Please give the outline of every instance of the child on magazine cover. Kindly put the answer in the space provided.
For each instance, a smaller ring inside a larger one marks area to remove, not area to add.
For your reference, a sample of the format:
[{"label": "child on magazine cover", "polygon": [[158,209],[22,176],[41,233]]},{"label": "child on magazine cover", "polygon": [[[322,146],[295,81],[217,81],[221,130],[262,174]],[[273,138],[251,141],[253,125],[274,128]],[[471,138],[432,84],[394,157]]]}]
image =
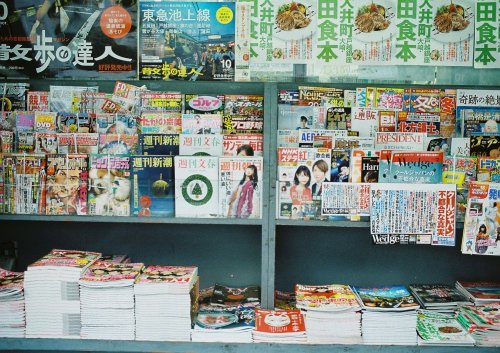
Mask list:
[{"label": "child on magazine cover", "polygon": [[231,201],[229,205],[228,217],[245,218],[249,218],[252,213],[253,209],[253,196],[254,192],[257,187],[258,181],[257,166],[253,165],[248,165],[244,172],[243,177],[239,183],[237,189],[233,193],[231,197]]},{"label": "child on magazine cover", "polygon": [[310,188],[311,176],[311,172],[307,166],[302,165],[298,167],[295,173],[294,180],[294,184],[290,189],[291,200],[293,205],[301,205],[306,202],[312,202],[312,192]]}]

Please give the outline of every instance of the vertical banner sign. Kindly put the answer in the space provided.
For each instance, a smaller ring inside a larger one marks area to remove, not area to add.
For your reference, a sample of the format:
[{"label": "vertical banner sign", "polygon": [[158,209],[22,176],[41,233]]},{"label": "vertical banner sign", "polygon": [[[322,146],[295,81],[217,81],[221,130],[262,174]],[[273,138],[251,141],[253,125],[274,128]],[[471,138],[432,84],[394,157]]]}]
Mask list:
[{"label": "vertical banner sign", "polygon": [[235,55],[234,51],[235,39],[235,2],[192,2],[170,1],[140,1],[139,18],[140,22],[139,39],[139,78],[157,80],[202,80],[206,81],[215,80],[230,81],[234,80],[234,73]]},{"label": "vertical banner sign", "polygon": [[475,37],[474,50],[474,68],[500,68],[500,43],[499,38],[500,34],[499,30],[500,18],[500,0],[477,0],[476,5]]},{"label": "vertical banner sign", "polygon": [[137,6],[135,1],[122,1],[120,5],[112,5],[102,1],[88,1],[83,3],[75,0],[0,1],[0,75],[15,78],[90,78],[137,79],[137,53],[136,20]]},{"label": "vertical banner sign", "polygon": [[256,20],[252,19],[251,48],[251,60],[255,63],[268,63],[272,62],[289,63],[310,63],[313,58],[313,50],[317,36],[317,0],[300,0],[296,1],[288,0],[260,0],[257,4],[254,2],[253,9],[256,14]]}]

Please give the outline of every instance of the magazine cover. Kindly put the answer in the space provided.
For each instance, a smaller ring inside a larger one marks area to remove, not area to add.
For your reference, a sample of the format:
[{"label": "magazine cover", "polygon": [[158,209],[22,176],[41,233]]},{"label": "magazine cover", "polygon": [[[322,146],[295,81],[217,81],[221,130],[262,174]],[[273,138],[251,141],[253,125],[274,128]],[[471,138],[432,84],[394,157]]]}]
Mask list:
[{"label": "magazine cover", "polygon": [[500,136],[470,136],[470,142],[469,146],[470,148],[470,156],[475,157],[500,157]]},{"label": "magazine cover", "polygon": [[412,293],[426,308],[431,307],[447,306],[452,305],[457,305],[460,303],[466,303],[467,299],[454,287],[456,286],[441,284],[412,284],[408,287]]},{"label": "magazine cover", "polygon": [[222,115],[218,114],[182,114],[181,123],[182,127],[181,132],[184,134],[222,134],[223,120]]},{"label": "magazine cover", "polygon": [[377,132],[375,138],[375,150],[400,150],[421,151],[425,150],[424,146],[426,134],[425,133],[409,132]]},{"label": "magazine cover", "polygon": [[342,101],[344,97],[344,91],[341,89],[330,87],[301,86],[298,86],[299,94],[298,105],[307,106],[319,106],[321,103],[323,97],[330,97],[330,99],[337,99],[338,101]]},{"label": "magazine cover", "polygon": [[107,135],[99,134],[99,153],[104,154],[128,154],[132,155],[137,153],[138,135],[105,134]]},{"label": "magazine cover", "polygon": [[471,181],[469,185],[469,197],[465,216],[461,250],[463,254],[484,255],[500,255],[500,184],[475,181]]},{"label": "magazine cover", "polygon": [[500,132],[500,106],[497,107],[485,108],[461,109],[460,112],[463,126],[462,129],[464,137],[487,135],[498,135]]},{"label": "magazine cover", "polygon": [[102,257],[93,263],[81,277],[79,281],[79,285],[101,287],[107,285],[102,282],[114,283],[120,282],[133,284],[133,283],[145,267],[143,263],[128,263],[106,262]]},{"label": "magazine cover", "polygon": [[[26,78],[78,78],[95,79],[110,78],[135,79],[137,62],[136,25],[137,6],[135,2],[124,2],[120,5],[110,2],[89,2],[83,7],[80,1],[69,0],[65,1],[8,1],[4,9],[5,18],[10,17],[12,21],[6,21],[1,27],[2,44],[11,47],[18,47],[24,54],[17,59],[11,58],[2,64],[3,75]],[[80,51],[85,47],[86,55],[77,55]]]},{"label": "magazine cover", "polygon": [[56,132],[57,122],[57,112],[35,112],[34,125],[34,132]]},{"label": "magazine cover", "polygon": [[60,267],[67,267],[79,269],[83,271],[90,266],[101,257],[101,253],[75,250],[69,250],[53,249],[41,258],[28,266],[28,271],[32,270],[36,271],[37,269],[42,270],[47,267],[59,268]]},{"label": "magazine cover", "polygon": [[205,304],[201,304],[195,320],[195,330],[200,329],[231,331],[236,331],[240,332],[247,329],[253,330],[255,323],[255,303],[246,303],[241,305],[224,305],[224,306]]},{"label": "magazine cover", "polygon": [[453,155],[465,157],[471,156],[470,149],[471,138],[455,137],[453,137],[452,139],[451,137],[450,155]]},{"label": "magazine cover", "polygon": [[25,112],[21,111],[17,111],[14,113],[15,119],[15,124],[16,132],[19,133],[32,133],[34,132],[35,122],[35,113],[31,111],[27,111]]},{"label": "magazine cover", "polygon": [[[140,1],[139,6],[139,78],[157,80],[197,80],[210,81],[214,80],[229,81],[234,81],[235,11],[235,4],[231,2],[190,2],[170,1],[166,2],[150,1]],[[171,19],[167,15],[173,13],[177,16]]]},{"label": "magazine cover", "polygon": [[262,134],[224,134],[222,143],[224,156],[263,156],[263,143],[264,143]]},{"label": "magazine cover", "polygon": [[357,107],[352,107],[351,126],[351,131],[358,131],[360,137],[375,137],[377,132],[379,131],[379,111],[376,109]]},{"label": "magazine cover", "polygon": [[263,157],[220,157],[219,162],[219,213],[221,217],[232,218],[262,218]]},{"label": "magazine cover", "polygon": [[224,95],[224,115],[232,115],[255,116],[264,116],[264,97],[256,95]]},{"label": "magazine cover", "polygon": [[394,111],[384,110],[379,110],[378,116],[379,118],[379,132],[393,132],[397,131],[397,120],[398,112]]},{"label": "magazine cover", "polygon": [[0,144],[1,142],[0,151],[3,153],[12,153],[14,149],[14,133],[10,131],[0,131]]},{"label": "magazine cover", "polygon": [[[2,95],[1,111],[24,111],[26,110],[31,111],[27,107],[27,92],[30,87],[30,83],[21,82],[17,82],[9,83],[4,82],[0,87]],[[4,19],[8,17],[6,15]]]},{"label": "magazine cover", "polygon": [[352,287],[355,293],[361,306],[366,310],[375,311],[401,311],[414,310],[419,308],[419,306],[415,299],[404,285],[390,285],[389,286],[379,287]]},{"label": "magazine cover", "polygon": [[370,225],[372,234],[383,234],[420,235],[427,238],[427,243],[434,245],[455,246],[455,240],[456,218],[455,214],[456,206],[456,184],[406,184],[384,183],[372,183],[370,193]]},{"label": "magazine cover", "polygon": [[312,129],[326,129],[326,122],[323,107],[315,106],[304,106],[285,104],[278,104],[278,129],[285,130]]},{"label": "magazine cover", "polygon": [[102,134],[118,134],[133,135],[137,133],[137,121],[138,119],[133,115],[129,113],[100,113],[96,115],[96,119],[97,133]]},{"label": "magazine cover", "polygon": [[69,112],[57,112],[57,132],[62,133],[74,133],[78,132],[78,122],[77,113]]},{"label": "magazine cover", "polygon": [[88,215],[116,216],[130,216],[130,198],[131,186],[129,166],[130,158],[129,156],[93,154],[89,156],[89,179],[88,202]]},{"label": "magazine cover", "polygon": [[213,288],[213,293],[210,299],[210,303],[214,304],[225,305],[239,305],[247,303],[259,303],[260,301],[261,290],[259,286],[234,287],[230,287],[223,285],[219,284],[215,284]]},{"label": "magazine cover", "polygon": [[39,153],[52,154],[57,153],[58,149],[57,140],[57,133],[53,132],[35,132],[34,135],[34,139],[35,145],[34,152]]},{"label": "magazine cover", "polygon": [[324,136],[323,139],[327,136],[331,138],[330,140],[333,141],[334,138],[342,137],[347,137],[348,132],[345,130],[337,130],[315,129],[298,129],[298,137],[299,147],[314,147],[314,143],[315,139],[318,139],[318,136]]},{"label": "magazine cover", "polygon": [[159,283],[173,286],[169,288],[179,287],[183,289],[186,284],[188,292],[193,284],[194,285],[197,281],[198,271],[198,267],[194,266],[162,266],[150,265],[145,268],[136,281],[136,285]]},{"label": "magazine cover", "polygon": [[403,151],[393,151],[391,155],[390,171],[389,182],[394,183],[436,184],[442,183],[443,152],[425,152]]},{"label": "magazine cover", "polygon": [[94,154],[98,153],[99,141],[99,134],[95,133],[57,133],[57,145],[59,154],[77,153],[88,154]]},{"label": "magazine cover", "polygon": [[46,159],[44,154],[3,154],[3,161],[4,189],[4,209],[5,213],[16,214],[45,214],[46,172]]},{"label": "magazine cover", "polygon": [[224,110],[224,95],[208,95],[188,94],[184,94],[184,109],[183,113],[188,114],[223,114]]},{"label": "magazine cover", "polygon": [[140,110],[141,94],[147,89],[144,85],[139,87],[130,83],[120,81],[116,81],[111,98],[105,102],[103,108],[105,110],[104,106],[109,105],[109,110],[113,110],[112,106],[115,104],[116,105],[115,109],[125,112],[129,112],[134,114],[138,114]]},{"label": "magazine cover", "polygon": [[[485,156],[477,158],[477,180],[484,182],[493,182],[497,183],[500,182],[500,157],[483,157]],[[475,159],[473,156],[469,158]]]},{"label": "magazine cover", "polygon": [[[85,91],[74,91],[72,99],[72,112],[81,113],[93,114],[97,114],[104,113],[103,107],[106,101],[111,95],[103,92]],[[90,132],[95,132],[94,130]]]},{"label": "magazine cover", "polygon": [[331,149],[331,162],[330,181],[335,182],[349,182],[350,168],[350,153],[351,155],[350,149]]},{"label": "magazine cover", "polygon": [[207,134],[202,135],[196,134],[180,134],[179,137],[180,138],[179,145],[179,155],[192,156],[223,156],[223,135]]},{"label": "magazine cover", "polygon": [[174,197],[175,185],[173,160],[173,156],[166,156],[148,155],[146,156],[131,156],[132,205],[132,213],[137,216],[147,217],[151,216],[174,217]]},{"label": "magazine cover", "polygon": [[309,310],[330,311],[359,310],[360,308],[355,295],[351,288],[347,285],[336,284],[324,285],[308,285],[296,284],[295,286],[296,304],[297,308],[302,309]]},{"label": "magazine cover", "polygon": [[182,120],[180,112],[143,112],[137,120],[138,127],[137,127],[140,133],[147,134],[162,133],[166,134],[179,133],[182,131]]},{"label": "magazine cover", "polygon": [[88,156],[83,154],[51,154],[47,156],[47,165],[46,172],[47,176],[46,189],[46,215],[87,215],[88,171]]},{"label": "magazine cover", "polygon": [[254,133],[258,133],[262,134],[264,130],[264,117],[262,116],[231,115],[225,115],[223,118],[223,134],[237,134]]},{"label": "magazine cover", "polygon": [[259,308],[255,308],[255,331],[271,334],[280,334],[293,333],[297,334],[304,333],[306,329],[304,319],[300,310],[268,310]]},{"label": "magazine cover", "polygon": [[321,214],[325,216],[368,216],[370,212],[370,185],[361,183],[335,182],[323,182],[323,193],[321,197]]},{"label": "magazine cover", "polygon": [[98,92],[98,86],[69,86],[49,85],[49,109],[46,111],[55,112],[73,112],[73,96],[80,94],[83,92]]},{"label": "magazine cover", "polygon": [[179,134],[139,134],[138,139],[138,154],[149,155],[162,155],[166,156],[171,155],[179,155]]},{"label": "magazine cover", "polygon": [[451,137],[456,136],[456,89],[442,89],[440,92],[440,110],[441,132],[441,136],[447,138]]},{"label": "magazine cover", "polygon": [[440,136],[440,114],[438,113],[409,112],[404,111],[399,111],[397,115],[397,132],[418,132],[425,133],[429,136]]},{"label": "magazine cover", "polygon": [[441,109],[440,102],[441,104],[441,90],[437,88],[436,89],[430,88],[405,88],[404,91],[404,102],[402,110],[407,112],[428,113],[440,113]]},{"label": "magazine cover", "polygon": [[417,332],[419,336],[419,344],[424,345],[473,346],[475,342],[472,337],[457,320],[454,315],[438,313],[434,311],[418,309],[417,312]]},{"label": "magazine cover", "polygon": [[218,157],[196,156],[175,156],[175,217],[193,217],[210,218],[218,216],[219,206],[219,199],[218,195],[219,189],[219,180]]},{"label": "magazine cover", "polygon": [[499,133],[499,121],[500,101],[499,92],[495,90],[463,89],[457,89],[456,94],[456,135],[459,137],[468,137],[474,131],[483,133],[487,135],[494,135]]},{"label": "magazine cover", "polygon": [[183,109],[183,96],[181,93],[173,92],[152,92],[147,91],[143,92],[140,92],[140,112],[176,112],[181,113]]}]

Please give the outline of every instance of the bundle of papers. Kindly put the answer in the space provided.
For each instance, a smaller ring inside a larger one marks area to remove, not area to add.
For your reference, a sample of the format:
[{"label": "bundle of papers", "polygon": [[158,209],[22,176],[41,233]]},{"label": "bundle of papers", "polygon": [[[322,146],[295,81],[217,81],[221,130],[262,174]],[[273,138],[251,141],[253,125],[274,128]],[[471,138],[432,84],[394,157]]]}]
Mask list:
[{"label": "bundle of papers", "polygon": [[463,294],[471,301],[475,304],[483,304],[500,301],[500,281],[479,281],[475,282],[465,281],[456,281],[456,288]]},{"label": "bundle of papers", "polygon": [[428,310],[431,310],[443,313],[452,313],[456,311],[458,305],[468,303],[467,298],[453,286],[441,284],[415,284],[408,286],[411,292],[417,300],[421,307]]},{"label": "bundle of papers", "polygon": [[300,310],[268,310],[257,308],[255,310],[255,329],[253,333],[253,342],[268,342],[291,343],[306,343],[307,339],[305,329],[305,324]]},{"label": "bundle of papers", "polygon": [[110,339],[135,340],[134,282],[144,267],[144,263],[113,263],[102,261],[96,261],[79,280],[80,290],[81,312],[81,337],[88,339]]},{"label": "bundle of papers", "polygon": [[79,288],[78,282],[81,276],[101,255],[100,253],[79,251],[59,250],[55,249],[38,261],[30,265],[25,273],[26,337],[41,338],[80,338],[81,325]]},{"label": "bundle of papers", "polygon": [[320,286],[313,286],[297,284],[295,288],[296,301],[296,305],[302,312],[305,318],[305,323],[308,343],[351,344],[362,343],[361,334],[361,308],[357,301],[356,297],[352,290],[349,286],[335,284]]},{"label": "bundle of papers", "polygon": [[417,318],[416,311],[419,307],[414,298],[405,286],[397,285],[396,286],[376,287],[353,287],[354,291],[362,308],[362,329],[363,341],[366,344],[379,345],[414,345],[417,343],[416,324]]},{"label": "bundle of papers", "polygon": [[191,335],[192,313],[197,306],[198,294],[198,268],[193,266],[148,266],[134,284],[136,328],[136,340],[171,341],[190,341]]},{"label": "bundle of papers", "polygon": [[478,346],[500,346],[500,302],[491,302],[493,303],[483,304],[475,306],[471,305],[461,305],[458,310],[457,319],[460,323],[472,336]]},{"label": "bundle of papers", "polygon": [[245,304],[228,305],[200,304],[199,312],[196,317],[194,328],[192,332],[192,342],[223,342],[248,343],[252,343],[252,332],[255,326],[255,309],[259,303],[243,303]]},{"label": "bundle of papers", "polygon": [[23,282],[24,278],[23,273],[12,272],[0,268],[0,337],[24,337],[25,333],[25,303],[23,287]]},{"label": "bundle of papers", "polygon": [[456,346],[474,346],[474,340],[460,324],[456,319],[454,315],[444,314],[435,311],[419,309],[417,311],[417,319],[418,345],[433,345]]}]

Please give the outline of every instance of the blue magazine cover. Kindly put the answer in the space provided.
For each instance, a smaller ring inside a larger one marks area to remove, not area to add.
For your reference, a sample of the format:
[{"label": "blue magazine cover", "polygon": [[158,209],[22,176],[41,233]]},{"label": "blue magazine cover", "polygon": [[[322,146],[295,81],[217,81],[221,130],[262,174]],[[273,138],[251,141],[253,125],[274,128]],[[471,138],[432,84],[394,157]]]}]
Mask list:
[{"label": "blue magazine cover", "polygon": [[163,156],[141,155],[131,157],[132,204],[132,211],[135,216],[146,217],[152,216],[165,217],[174,217],[174,169],[172,156]]}]

